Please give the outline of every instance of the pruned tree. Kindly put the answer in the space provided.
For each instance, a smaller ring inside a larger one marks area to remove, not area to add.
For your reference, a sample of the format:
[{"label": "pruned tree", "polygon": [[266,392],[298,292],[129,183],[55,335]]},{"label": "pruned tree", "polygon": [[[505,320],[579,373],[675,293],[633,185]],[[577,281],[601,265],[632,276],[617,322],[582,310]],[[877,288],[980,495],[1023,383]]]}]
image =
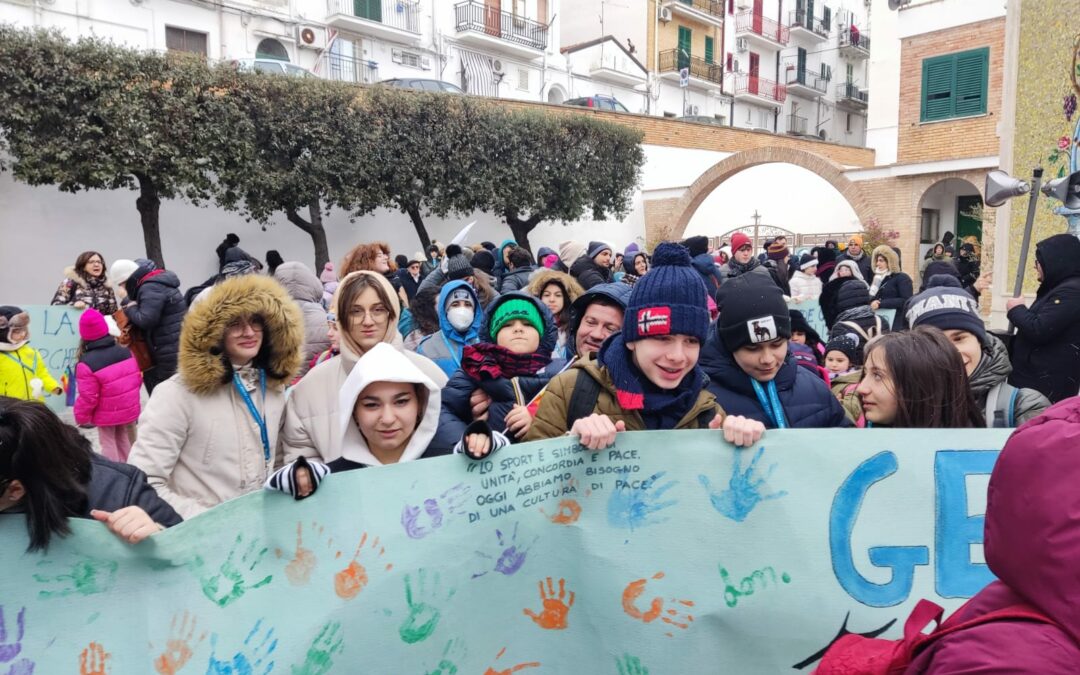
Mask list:
[{"label": "pruned tree", "polygon": [[229,67],[210,68],[202,59],[138,51],[88,37],[72,43],[56,31],[29,30],[0,26],[0,129],[15,178],[32,185],[54,185],[66,192],[94,189],[137,189],[136,207],[139,212],[147,257],[164,266],[160,237],[160,200],[184,197],[198,205],[216,193],[216,178],[211,168],[235,162],[243,147],[231,141],[247,126],[231,94],[238,74]]}]

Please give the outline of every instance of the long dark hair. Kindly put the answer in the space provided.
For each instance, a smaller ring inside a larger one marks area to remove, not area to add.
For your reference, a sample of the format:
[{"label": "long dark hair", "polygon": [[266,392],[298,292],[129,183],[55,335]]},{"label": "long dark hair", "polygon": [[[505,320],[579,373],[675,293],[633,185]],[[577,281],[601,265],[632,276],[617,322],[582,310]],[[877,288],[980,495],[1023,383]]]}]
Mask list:
[{"label": "long dark hair", "polygon": [[47,549],[53,535],[62,536],[70,534],[69,517],[83,512],[87,504],[87,486],[90,480],[92,450],[89,442],[73,427],[64,423],[42,403],[0,397],[0,483],[6,484],[13,480],[21,481],[26,493],[24,499],[30,552]]},{"label": "long dark hair", "polygon": [[897,405],[897,417],[891,426],[901,428],[981,428],[985,426],[985,419],[975,402],[965,368],[959,353],[939,329],[929,326],[920,326],[908,331],[884,334],[872,340],[866,347],[864,364],[874,352],[881,351],[892,378]]},{"label": "long dark hair", "polygon": [[89,261],[95,256],[101,258],[103,270],[101,276],[102,278],[106,276],[107,272],[105,265],[105,260],[103,255],[96,251],[85,251],[77,257],[74,268],[76,273],[81,276],[88,279],[90,278],[86,272],[85,268]]}]

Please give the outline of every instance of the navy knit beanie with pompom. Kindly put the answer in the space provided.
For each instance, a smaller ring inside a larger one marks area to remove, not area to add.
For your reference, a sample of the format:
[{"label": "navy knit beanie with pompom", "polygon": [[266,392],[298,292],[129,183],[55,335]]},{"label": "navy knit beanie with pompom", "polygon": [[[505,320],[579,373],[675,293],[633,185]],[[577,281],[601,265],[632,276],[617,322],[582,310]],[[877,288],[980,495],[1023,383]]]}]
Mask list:
[{"label": "navy knit beanie with pompom", "polygon": [[688,250],[680,244],[667,242],[659,245],[654,252],[651,269],[635,283],[627,305],[622,334],[626,343],[648,338],[669,335],[689,335],[704,341],[708,333],[710,318],[707,303],[707,291],[701,276],[692,266]]}]

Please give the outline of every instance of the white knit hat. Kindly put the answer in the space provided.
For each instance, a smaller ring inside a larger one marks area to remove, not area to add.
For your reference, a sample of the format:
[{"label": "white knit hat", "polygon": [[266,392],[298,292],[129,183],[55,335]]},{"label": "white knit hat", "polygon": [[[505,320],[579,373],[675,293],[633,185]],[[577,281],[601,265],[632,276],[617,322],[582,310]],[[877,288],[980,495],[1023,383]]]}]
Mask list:
[{"label": "white knit hat", "polygon": [[111,282],[114,286],[118,286],[124,284],[131,275],[139,267],[134,261],[129,259],[118,259],[111,265],[108,276]]}]

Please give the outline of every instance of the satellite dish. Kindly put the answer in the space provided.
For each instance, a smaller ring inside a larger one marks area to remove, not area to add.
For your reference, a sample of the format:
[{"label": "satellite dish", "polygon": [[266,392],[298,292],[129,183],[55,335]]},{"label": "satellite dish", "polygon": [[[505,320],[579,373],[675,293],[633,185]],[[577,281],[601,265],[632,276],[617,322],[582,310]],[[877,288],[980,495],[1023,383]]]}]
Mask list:
[{"label": "satellite dish", "polygon": [[890,10],[897,10],[901,7],[910,3],[911,0],[888,0],[888,6]]},{"label": "satellite dish", "polygon": [[995,207],[1003,205],[1009,199],[1030,192],[1030,185],[1025,181],[1013,178],[1003,171],[995,170],[987,174],[984,192],[986,206]]}]

